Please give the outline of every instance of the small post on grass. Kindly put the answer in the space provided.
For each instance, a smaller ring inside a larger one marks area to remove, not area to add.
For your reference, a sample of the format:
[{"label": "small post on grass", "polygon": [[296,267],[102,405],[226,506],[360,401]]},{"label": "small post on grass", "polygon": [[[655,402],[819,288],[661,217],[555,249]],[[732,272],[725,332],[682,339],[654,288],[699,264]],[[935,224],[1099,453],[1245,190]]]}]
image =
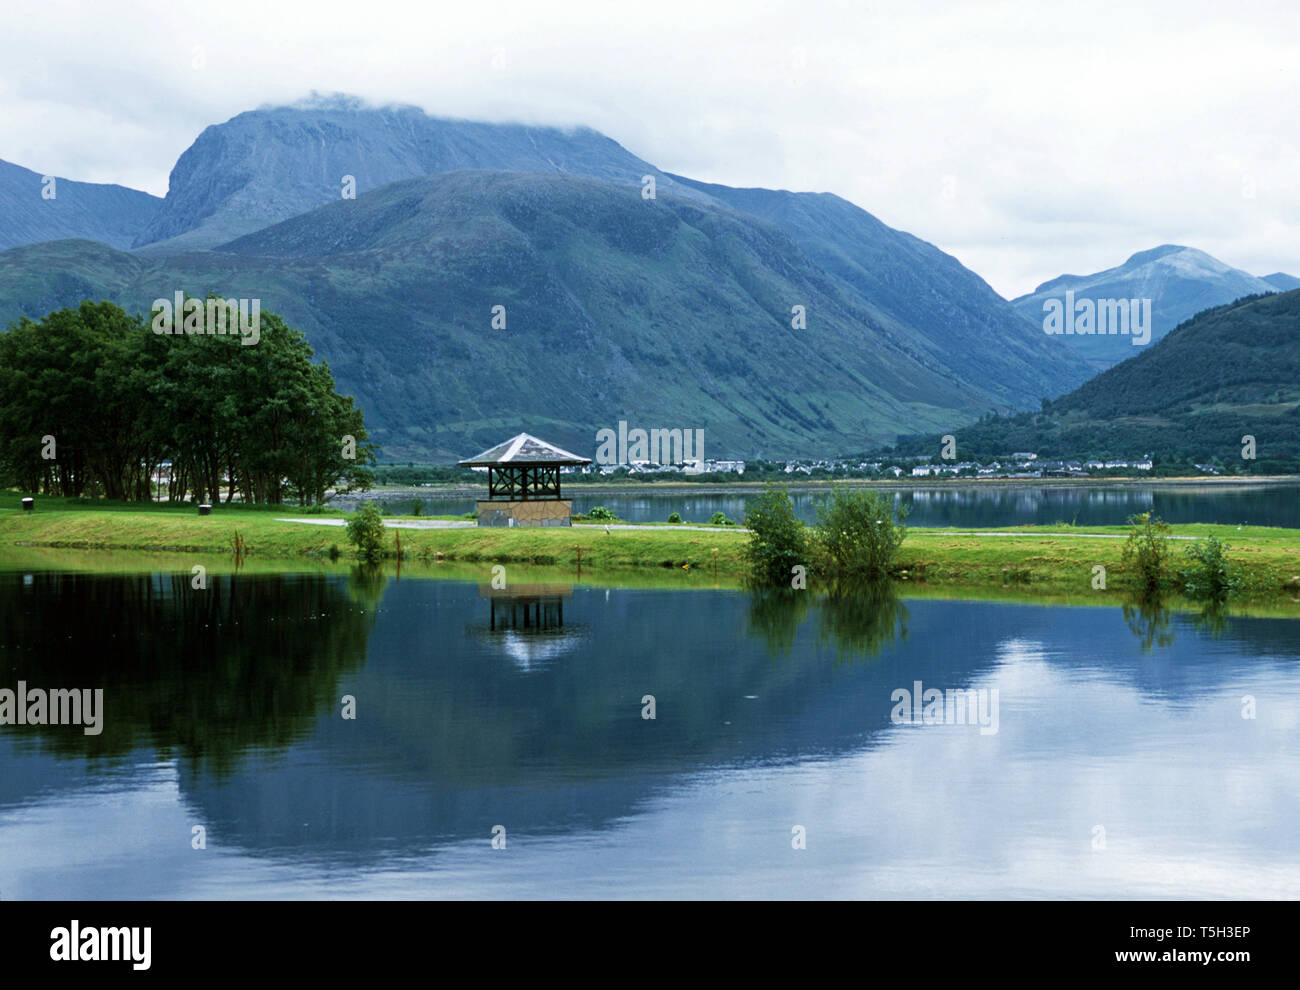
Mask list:
[{"label": "small post on grass", "polygon": [[34,499],[31,497],[25,497],[21,499],[23,511],[30,512],[34,510]]}]

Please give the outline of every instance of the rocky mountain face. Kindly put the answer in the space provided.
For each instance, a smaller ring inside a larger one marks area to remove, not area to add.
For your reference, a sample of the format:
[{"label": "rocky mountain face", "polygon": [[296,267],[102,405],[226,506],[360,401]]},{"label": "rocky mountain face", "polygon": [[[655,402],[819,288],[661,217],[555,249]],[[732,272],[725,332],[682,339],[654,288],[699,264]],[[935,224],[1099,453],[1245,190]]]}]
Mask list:
[{"label": "rocky mountain face", "polygon": [[165,201],[155,217],[138,233],[133,246],[140,247],[166,241],[169,249],[208,248],[323,205],[400,180],[454,170],[495,170],[574,175],[639,186],[644,175],[654,175],[658,183],[672,187],[674,182],[606,136],[587,128],[571,129],[488,123],[434,117],[415,107],[368,108],[344,97],[247,112],[204,130],[173,167]]},{"label": "rocky mountain face", "polygon": [[17,165],[0,160],[0,250],[21,245],[65,238],[85,238],[120,248],[130,247],[139,233],[157,212],[162,202],[159,198],[121,186],[79,182],[59,177],[47,177]]},{"label": "rocky mountain face", "polygon": [[[1281,287],[1230,266],[1199,250],[1176,245],[1165,245],[1132,255],[1124,264],[1087,276],[1063,275],[1042,284],[1032,293],[1013,300],[1013,305],[1057,346],[1083,358],[1100,371],[1135,355],[1141,347],[1149,346],[1185,320],[1206,309],[1247,296],[1276,291]],[[1142,333],[1106,332],[1118,321],[1119,313],[1110,302],[1128,300],[1127,315],[1131,328],[1134,321],[1142,322]],[[1063,316],[1065,333],[1046,335],[1044,322],[1057,314]],[[1090,305],[1093,313],[1086,328],[1080,325]],[[1103,307],[1108,315],[1106,325],[1101,327]],[[1067,313],[1074,308],[1073,320]]]}]

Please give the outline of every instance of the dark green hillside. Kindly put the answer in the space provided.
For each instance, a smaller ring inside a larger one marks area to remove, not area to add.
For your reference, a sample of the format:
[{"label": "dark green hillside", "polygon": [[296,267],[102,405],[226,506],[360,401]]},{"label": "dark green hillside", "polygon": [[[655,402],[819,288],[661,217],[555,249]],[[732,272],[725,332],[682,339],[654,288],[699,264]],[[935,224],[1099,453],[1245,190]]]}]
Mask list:
[{"label": "dark green hillside", "polygon": [[[916,345],[911,330],[865,304],[824,273],[777,227],[749,216],[667,195],[643,201],[637,188],[568,176],[494,172],[452,172],[403,182],[313,211],[209,252],[142,257],[83,242],[57,242],[0,253],[0,319],[5,322],[86,298],[106,298],[145,312],[153,299],[182,289],[193,295],[255,298],[305,332],[317,354],[328,360],[342,391],[355,395],[385,458],[446,459],[472,452],[524,428],[580,452],[593,452],[596,432],[625,418],[632,426],[704,429],[706,457],[831,453],[885,440],[903,430],[945,428],[994,405],[987,392]],[[807,306],[808,329],[791,329],[791,305]],[[506,305],[508,330],[490,329],[492,306]]]},{"label": "dark green hillside", "polygon": [[[1128,457],[1145,454],[1204,462],[1216,457],[1230,469],[1261,469],[1300,457],[1300,290],[1281,294],[1251,297],[1202,312],[1135,357],[1117,365],[1035,413],[991,418],[957,432],[959,457],[996,456],[1021,449],[1049,456]],[[938,452],[938,436],[908,437],[900,445],[911,453]],[[1242,436],[1255,436],[1258,456],[1253,463],[1242,462]]]},{"label": "dark green hillside", "polygon": [[916,347],[948,366],[961,369],[968,380],[978,381],[1000,403],[1021,409],[1045,396],[1057,396],[1083,382],[1095,372],[1082,357],[1042,332],[1041,319],[1028,320],[999,296],[982,278],[933,245],[903,231],[895,230],[850,202],[832,194],[733,188],[672,177],[736,209],[763,218],[787,233],[806,255],[849,293],[869,301],[878,310],[911,329]]}]

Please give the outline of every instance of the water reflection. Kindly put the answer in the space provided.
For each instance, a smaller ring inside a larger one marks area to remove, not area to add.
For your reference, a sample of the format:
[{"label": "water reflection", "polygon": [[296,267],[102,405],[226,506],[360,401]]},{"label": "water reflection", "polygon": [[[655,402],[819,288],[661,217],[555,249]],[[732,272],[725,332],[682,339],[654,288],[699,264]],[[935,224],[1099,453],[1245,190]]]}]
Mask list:
[{"label": "water reflection", "polygon": [[1202,606],[1201,610],[1194,620],[1194,625],[1198,632],[1216,639],[1223,637],[1227,633],[1229,626],[1229,608],[1224,602],[1208,602]]},{"label": "water reflection", "polygon": [[765,589],[751,592],[749,610],[749,632],[763,640],[770,656],[788,656],[794,645],[797,631],[806,621],[816,601],[818,618],[816,642],[828,650],[838,662],[853,662],[877,657],[885,647],[907,636],[908,610],[891,585],[881,585],[817,596],[805,590]]},{"label": "water reflection", "polygon": [[349,595],[353,601],[362,606],[372,610],[378,607],[388,583],[388,576],[382,564],[377,562],[365,562],[353,565],[350,569],[347,586]]},{"label": "water reflection", "polygon": [[797,631],[807,618],[815,597],[806,590],[776,588],[754,590],[750,596],[748,622],[749,633],[765,642],[769,656],[788,656],[794,644]]},{"label": "water reflection", "polygon": [[362,663],[373,616],[353,607],[336,583],[314,576],[208,576],[205,589],[193,588],[191,573],[103,577],[93,575],[43,572],[24,576],[0,575],[0,653],[5,659],[5,688],[23,679],[31,688],[104,689],[105,723],[102,735],[90,736],[67,726],[9,726],[2,730],[60,756],[121,757],[140,747],[153,747],[162,758],[177,754],[196,772],[230,773],[248,751],[286,748],[312,731],[315,718],[336,703],[339,678]]},{"label": "water reflection", "polygon": [[498,645],[522,671],[533,671],[574,649],[582,640],[580,629],[571,627],[566,630],[564,618],[564,600],[573,596],[573,584],[555,583],[516,583],[503,588],[488,584],[478,584],[478,596],[489,600],[488,624],[486,630],[472,626],[471,633]]},{"label": "water reflection", "polygon": [[[1165,850],[1169,863],[1205,836],[1207,814],[1226,865],[1213,882],[1300,857],[1292,823],[1298,806],[1294,751],[1286,748],[1300,696],[1300,623],[1280,619],[1204,618],[1133,602],[1128,610],[907,599],[534,586],[496,589],[470,582],[387,579],[371,569],[332,576],[242,576],[210,582],[211,601],[189,589],[189,576],[0,575],[0,654],[7,676],[37,685],[108,686],[106,734],[0,728],[0,886],[21,896],[338,896],[338,885],[374,897],[409,875],[403,896],[605,895],[688,892],[714,897],[743,889],[776,896],[904,894],[924,887],[1022,896],[1026,888],[991,887],[982,869],[1037,870],[1033,892],[1067,889],[1093,823],[1104,820],[1129,848]],[[988,737],[953,726],[899,726],[890,721],[893,691],[920,682],[940,689],[1000,689],[1001,731]],[[1121,895],[1144,860],[1136,857],[1088,892]],[[789,823],[804,822],[819,841],[791,868]],[[196,822],[223,856],[196,859],[188,840]],[[84,868],[87,821],[97,831],[95,854],[117,872]],[[1271,699],[1255,723],[1240,718],[1242,692]],[[512,856],[485,853],[494,824],[508,827]],[[1249,822],[1221,815],[1224,791],[1255,811]],[[1182,767],[1179,786],[1152,790],[1151,778]],[[356,697],[357,719],[337,717],[342,694]],[[898,887],[835,887],[866,875]],[[656,696],[657,718],[642,718],[644,695]]]},{"label": "water reflection", "polygon": [[1168,647],[1174,641],[1174,634],[1171,628],[1172,614],[1164,598],[1158,595],[1145,595],[1136,597],[1125,603],[1122,608],[1125,622],[1138,640],[1142,651],[1146,653],[1157,647]]}]

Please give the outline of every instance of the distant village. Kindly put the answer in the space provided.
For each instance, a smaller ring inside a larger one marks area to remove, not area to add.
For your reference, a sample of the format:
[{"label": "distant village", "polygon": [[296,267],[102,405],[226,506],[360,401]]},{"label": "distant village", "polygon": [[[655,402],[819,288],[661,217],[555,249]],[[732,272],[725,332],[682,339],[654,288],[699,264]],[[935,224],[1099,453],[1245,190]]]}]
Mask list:
[{"label": "distant village", "polygon": [[[1036,452],[1013,452],[986,463],[978,461],[937,462],[931,457],[894,457],[878,460],[864,460],[855,458],[794,460],[750,460],[747,465],[751,475],[890,477],[936,478],[940,477],[1026,479],[1092,477],[1118,473],[1148,472],[1153,469],[1152,457],[1117,460],[1056,460],[1040,458]],[[594,464],[564,469],[567,474],[609,476],[657,475],[745,475],[747,468],[746,460],[695,459],[678,464],[661,464],[644,459],[615,465]],[[1196,468],[1206,474],[1220,474],[1219,466],[1196,464]]]}]

